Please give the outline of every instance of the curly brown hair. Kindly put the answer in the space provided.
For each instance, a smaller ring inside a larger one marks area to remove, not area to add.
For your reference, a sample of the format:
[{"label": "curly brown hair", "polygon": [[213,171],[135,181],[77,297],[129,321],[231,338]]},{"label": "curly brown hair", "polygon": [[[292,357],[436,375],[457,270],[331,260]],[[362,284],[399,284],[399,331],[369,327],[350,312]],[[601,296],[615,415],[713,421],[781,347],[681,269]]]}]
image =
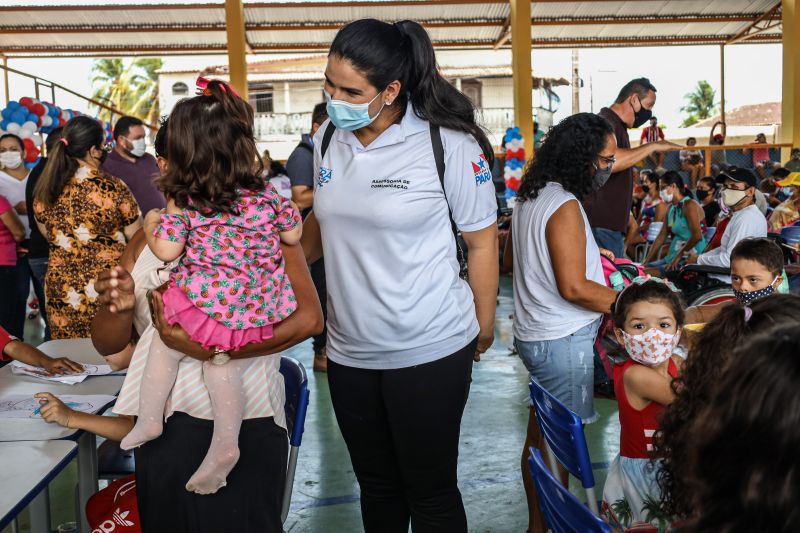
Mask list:
[{"label": "curly brown hair", "polygon": [[800,531],[800,470],[796,453],[800,446],[800,334],[795,323],[792,327],[774,326],[751,338],[737,349],[708,404],[691,423],[687,434],[691,449],[688,457],[686,487],[695,512],[679,530],[684,533],[717,532],[752,532],[791,533]]},{"label": "curly brown hair", "polygon": [[665,510],[673,516],[682,519],[692,516],[694,509],[687,487],[687,480],[689,476],[689,455],[695,444],[689,436],[689,424],[708,403],[714,390],[732,359],[731,355],[746,337],[776,326],[790,328],[800,326],[800,297],[792,295],[777,295],[754,302],[750,307],[752,313],[749,320],[745,320],[745,308],[737,303],[728,304],[701,332],[678,378],[674,379],[671,385],[676,398],[663,412],[660,418],[659,430],[654,437],[655,456],[662,461],[657,475]]},{"label": "curly brown hair", "polygon": [[240,189],[259,191],[264,189],[263,164],[255,144],[252,107],[234,93],[228,85],[218,80],[211,80],[203,94],[182,100],[175,106],[168,119],[167,134],[167,151],[169,162],[166,173],[156,181],[162,192],[180,208],[192,208],[207,214],[234,212]]}]

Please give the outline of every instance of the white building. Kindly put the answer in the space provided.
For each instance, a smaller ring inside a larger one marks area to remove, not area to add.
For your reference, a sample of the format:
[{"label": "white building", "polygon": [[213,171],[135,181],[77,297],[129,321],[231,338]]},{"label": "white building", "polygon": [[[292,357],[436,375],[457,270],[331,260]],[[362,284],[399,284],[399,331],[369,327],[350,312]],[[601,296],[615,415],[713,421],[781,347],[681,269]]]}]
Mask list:
[{"label": "white building", "polygon": [[[304,56],[253,61],[248,64],[249,99],[256,113],[255,128],[260,144],[268,146],[274,158],[285,159],[298,142],[300,135],[310,129],[312,108],[324,99],[322,90],[326,57],[323,53]],[[514,125],[512,69],[510,65],[493,64],[489,61],[475,61],[476,65],[463,65],[464,60],[475,54],[464,52],[464,57],[459,57],[449,65],[444,62],[440,67],[442,74],[474,102],[480,111],[479,120],[489,132],[493,143],[498,147],[506,128]],[[199,70],[159,70],[160,107],[162,114],[168,114],[177,101],[195,93],[195,83],[198,75],[228,80],[228,65],[216,65]],[[547,130],[552,123],[552,114],[558,109],[559,99],[551,88],[569,84],[564,78],[534,77],[534,113],[542,128]]]}]

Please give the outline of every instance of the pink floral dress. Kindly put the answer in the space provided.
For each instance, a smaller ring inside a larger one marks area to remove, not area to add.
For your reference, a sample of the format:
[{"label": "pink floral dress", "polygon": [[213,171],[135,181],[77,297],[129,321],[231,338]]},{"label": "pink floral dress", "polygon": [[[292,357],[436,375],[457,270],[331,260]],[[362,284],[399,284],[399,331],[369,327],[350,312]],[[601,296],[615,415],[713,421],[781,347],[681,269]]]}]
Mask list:
[{"label": "pink floral dress", "polygon": [[296,300],[289,280],[285,272],[278,233],[293,230],[300,222],[300,217],[288,200],[280,196],[271,184],[267,184],[265,190],[256,192],[240,189],[235,213],[218,213],[207,215],[189,207],[179,214],[163,214],[154,236],[174,242],[185,243],[185,254],[170,276],[170,288],[164,293],[165,317],[171,324],[180,324],[193,339],[207,348],[214,347],[231,350],[272,337],[272,325],[285,319],[296,310]]}]

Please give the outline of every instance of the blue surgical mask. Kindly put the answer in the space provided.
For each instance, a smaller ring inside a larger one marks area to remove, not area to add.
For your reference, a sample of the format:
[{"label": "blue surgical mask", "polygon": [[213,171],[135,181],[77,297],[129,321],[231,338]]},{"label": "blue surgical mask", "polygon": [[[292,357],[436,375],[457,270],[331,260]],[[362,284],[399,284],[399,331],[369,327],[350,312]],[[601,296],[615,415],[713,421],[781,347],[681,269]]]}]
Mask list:
[{"label": "blue surgical mask", "polygon": [[381,108],[375,116],[369,117],[369,105],[382,94],[380,92],[369,102],[362,104],[355,104],[339,100],[333,100],[326,90],[324,92],[327,103],[327,109],[328,115],[331,121],[337,128],[349,131],[354,131],[370,125],[380,114],[385,104]]}]

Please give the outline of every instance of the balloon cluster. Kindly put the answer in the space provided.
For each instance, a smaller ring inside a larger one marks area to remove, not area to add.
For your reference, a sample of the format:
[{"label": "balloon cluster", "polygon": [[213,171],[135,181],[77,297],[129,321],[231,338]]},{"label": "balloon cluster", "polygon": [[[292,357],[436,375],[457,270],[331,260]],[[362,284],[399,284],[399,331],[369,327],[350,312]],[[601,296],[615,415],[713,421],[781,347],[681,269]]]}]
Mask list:
[{"label": "balloon cluster", "polygon": [[[0,112],[2,119],[0,123],[0,135],[7,132],[14,134],[23,139],[26,154],[25,161],[27,167],[31,168],[36,165],[41,155],[41,149],[43,142],[42,134],[48,134],[55,129],[64,125],[67,121],[76,116],[82,115],[82,113],[69,109],[63,109],[53,104],[28,97],[24,97],[16,101],[10,101],[5,109]],[[99,121],[104,128],[107,141],[113,137],[110,124]]]},{"label": "balloon cluster", "polygon": [[519,187],[525,164],[525,152],[523,138],[518,127],[507,128],[504,139],[506,148],[505,160],[504,177],[506,188],[505,193],[507,201],[513,199],[516,195]]}]

